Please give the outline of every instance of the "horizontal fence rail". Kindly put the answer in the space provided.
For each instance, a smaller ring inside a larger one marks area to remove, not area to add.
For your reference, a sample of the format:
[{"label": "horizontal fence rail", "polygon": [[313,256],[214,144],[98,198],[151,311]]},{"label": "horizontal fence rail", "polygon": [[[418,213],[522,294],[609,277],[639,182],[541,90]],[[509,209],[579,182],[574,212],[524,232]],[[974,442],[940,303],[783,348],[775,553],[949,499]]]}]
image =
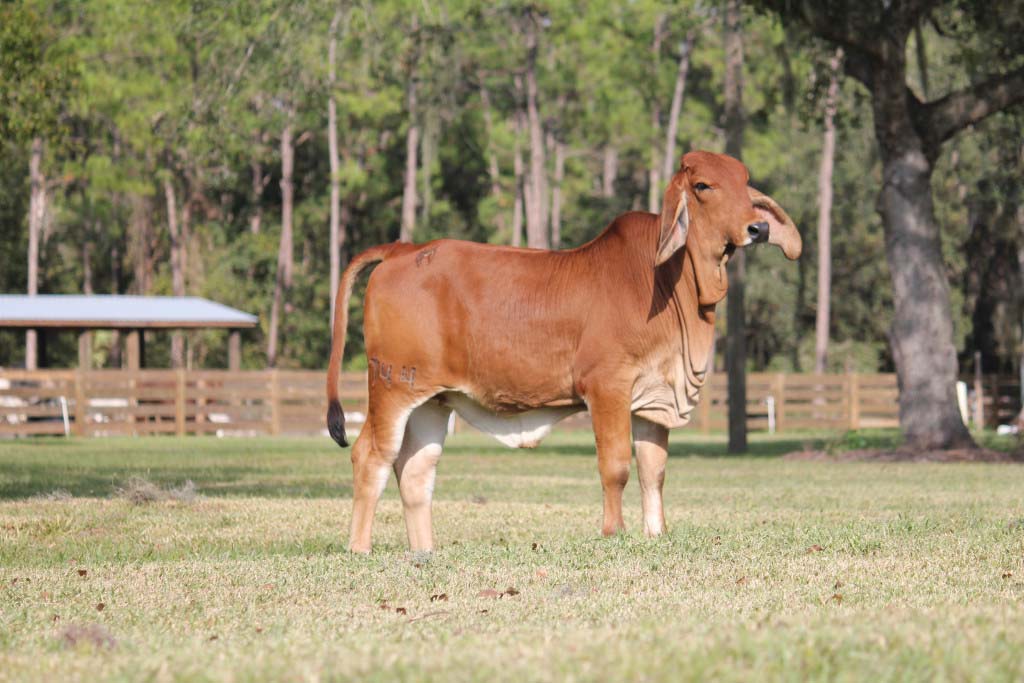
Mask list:
[{"label": "horizontal fence rail", "polygon": [[[210,434],[221,436],[302,435],[325,433],[325,371],[282,370],[242,371],[216,370],[0,370],[0,436],[65,435],[92,436],[163,434],[175,435]],[[895,374],[824,374],[752,373],[747,376],[747,422],[750,431],[839,430],[898,426],[898,392]],[[981,382],[967,381],[970,392],[969,413],[980,407],[988,427],[1012,420],[1020,409],[1020,380],[986,375]],[[727,375],[713,373],[691,418],[690,428],[707,433],[727,430]],[[355,430],[365,419],[367,392],[365,373],[343,373],[341,395],[347,422]],[[584,413],[562,422],[562,428],[589,428],[589,417]]]}]

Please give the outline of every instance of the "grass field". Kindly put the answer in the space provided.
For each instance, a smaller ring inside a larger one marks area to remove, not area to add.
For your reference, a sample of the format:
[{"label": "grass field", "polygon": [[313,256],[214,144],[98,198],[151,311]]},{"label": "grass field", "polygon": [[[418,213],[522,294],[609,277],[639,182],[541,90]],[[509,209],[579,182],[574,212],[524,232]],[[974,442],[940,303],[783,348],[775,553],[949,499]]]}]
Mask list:
[{"label": "grass field", "polygon": [[[357,680],[361,681],[1020,680],[1024,677],[1024,466],[794,462],[772,457],[821,438],[757,438],[751,457],[723,457],[722,439],[703,440],[683,433],[674,441],[666,486],[667,537],[642,538],[636,476],[627,488],[627,534],[609,540],[598,537],[602,498],[589,436],[557,433],[537,451],[506,451],[474,435],[454,436],[441,463],[435,506],[436,553],[428,557],[408,555],[395,484],[391,482],[378,512],[372,556],[352,556],[344,552],[351,495],[349,456],[327,440],[144,439],[0,442],[0,680]],[[833,444],[834,449],[886,443],[893,435],[874,434]]]}]

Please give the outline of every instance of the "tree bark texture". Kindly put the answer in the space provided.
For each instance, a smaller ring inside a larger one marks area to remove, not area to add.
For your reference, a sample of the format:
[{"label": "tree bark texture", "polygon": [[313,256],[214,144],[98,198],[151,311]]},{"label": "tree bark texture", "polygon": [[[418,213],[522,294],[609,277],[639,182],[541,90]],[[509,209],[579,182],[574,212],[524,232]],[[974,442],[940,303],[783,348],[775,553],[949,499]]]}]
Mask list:
[{"label": "tree bark texture", "polygon": [[695,39],[695,33],[691,30],[680,44],[680,53],[675,84],[673,94],[665,139],[665,150],[663,163],[662,176],[666,181],[671,178],[680,162],[676,159],[676,140],[678,132],[678,126],[690,64],[690,57]]},{"label": "tree bark texture", "polygon": [[335,12],[329,30],[328,59],[328,148],[330,175],[329,239],[330,261],[330,311],[331,329],[333,330],[334,309],[340,278],[341,247],[340,224],[340,164],[338,147],[337,108],[336,98],[334,90],[336,86],[336,66],[337,32],[341,16],[340,10]]},{"label": "tree bark texture", "polygon": [[[659,162],[659,146],[661,131],[661,112],[659,94],[656,88],[652,94],[651,105],[651,141],[649,155],[648,180],[648,211],[654,213],[660,212],[661,166]],[[656,84],[661,56],[661,48],[665,33],[666,18],[665,14],[659,14],[655,21],[651,51],[651,57],[654,80]]]},{"label": "tree bark texture", "polygon": [[293,206],[293,185],[294,155],[293,124],[290,117],[282,132],[280,146],[281,152],[282,178],[280,182],[282,193],[282,220],[277,267],[268,335],[267,362],[269,367],[275,367],[277,362],[279,329],[283,318],[283,310],[288,290],[291,286],[293,277],[293,232],[292,228]]},{"label": "tree bark texture", "polygon": [[[27,294],[33,296],[38,293],[40,244],[46,208],[46,181],[42,171],[43,139],[39,136],[32,138],[29,163],[30,181],[29,228],[29,239],[27,257]],[[39,362],[39,347],[38,334],[35,329],[28,329],[25,335],[25,368],[31,370],[37,369]]]},{"label": "tree bark texture", "polygon": [[[730,261],[729,288],[727,298],[727,318],[726,363],[728,374],[729,434],[728,450],[732,453],[745,452],[747,447],[746,410],[746,338],[744,293],[745,285],[745,251],[738,248]],[[741,159],[744,118],[742,101],[743,83],[743,45],[740,0],[727,0],[724,18],[725,25],[724,42],[726,63],[725,74],[725,111],[726,153]]]},{"label": "tree bark texture", "polygon": [[554,143],[555,158],[554,163],[554,173],[552,193],[551,222],[551,248],[556,249],[560,248],[561,236],[561,224],[562,184],[564,177],[564,172],[566,152],[566,144],[557,138]]},{"label": "tree bark texture", "polygon": [[939,228],[934,216],[931,187],[933,164],[912,121],[906,86],[905,58],[901,51],[892,49],[882,71],[874,79],[874,122],[883,162],[883,184],[880,203],[885,229],[886,252],[893,284],[894,318],[890,337],[900,391],[900,424],[908,444],[919,449],[968,447],[975,445],[961,419],[955,393],[958,365],[954,343],[949,286],[942,258]]},{"label": "tree bark texture", "polygon": [[[185,296],[184,247],[180,225],[178,220],[176,194],[172,177],[169,170],[163,181],[168,227],[168,233],[170,240],[170,261],[172,277],[172,292],[174,296]],[[170,365],[174,368],[184,367],[184,338],[181,330],[173,330],[171,336]]]},{"label": "tree bark texture", "polygon": [[[417,157],[419,146],[419,126],[417,102],[417,80],[416,76],[417,64],[416,48],[415,47],[410,63],[406,86],[406,105],[408,117],[408,124],[406,140],[406,163],[405,167],[401,216],[400,241],[411,243],[415,226],[417,197],[416,179],[418,162]],[[412,28],[414,35],[418,30],[418,20],[414,15]]]},{"label": "tree bark texture", "polygon": [[817,302],[815,336],[815,372],[822,373],[826,372],[830,329],[831,257],[831,213],[833,201],[833,176],[836,138],[835,121],[839,84],[839,70],[843,52],[840,47],[830,60],[830,80],[825,102],[822,153],[818,180],[819,210],[817,230],[818,238],[818,257]]},{"label": "tree bark texture", "polygon": [[522,245],[523,224],[526,205],[527,183],[522,148],[522,140],[525,135],[526,125],[526,115],[522,104],[524,95],[521,76],[515,75],[514,80],[516,99],[514,121],[515,137],[513,157],[513,169],[515,184],[515,197],[513,206],[512,225],[512,246],[518,247]]},{"label": "tree bark texture", "polygon": [[493,109],[489,90],[484,83],[483,75],[478,73],[478,79],[481,84],[480,92],[487,142],[488,174],[490,182],[490,193],[494,200],[496,209],[495,220],[497,232],[504,240],[506,236],[506,222],[504,213],[500,210],[502,201],[502,194],[498,156],[494,138]]},{"label": "tree bark texture", "polygon": [[549,245],[547,215],[546,160],[543,132],[539,108],[539,98],[537,76],[537,59],[539,47],[539,20],[532,8],[526,18],[526,29],[525,36],[527,52],[527,63],[525,75],[526,89],[527,121],[529,130],[530,152],[529,174],[527,179],[528,189],[526,193],[526,219],[527,243],[529,247],[546,249]]}]

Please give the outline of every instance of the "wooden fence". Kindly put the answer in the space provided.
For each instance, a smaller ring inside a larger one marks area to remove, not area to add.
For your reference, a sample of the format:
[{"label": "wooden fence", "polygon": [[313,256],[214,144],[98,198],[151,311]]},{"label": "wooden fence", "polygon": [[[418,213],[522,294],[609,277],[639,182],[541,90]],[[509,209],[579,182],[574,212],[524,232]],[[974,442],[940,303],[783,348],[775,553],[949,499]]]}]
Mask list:
[{"label": "wooden fence", "polygon": [[[0,370],[0,437],[71,433],[86,436],[162,434],[270,435],[313,434],[324,432],[325,397],[323,371],[134,370],[42,370],[36,371]],[[897,381],[892,374],[826,374],[748,374],[748,429],[753,431],[834,430],[898,426]],[[986,376],[981,384],[986,422],[989,426],[1012,419],[1019,409],[1020,380]],[[724,431],[727,427],[726,375],[721,372],[713,375],[692,418],[691,428],[707,433]],[[366,374],[343,374],[342,399],[348,422],[354,428],[361,424],[366,408]],[[562,424],[567,428],[585,428],[590,423],[585,413]]]}]

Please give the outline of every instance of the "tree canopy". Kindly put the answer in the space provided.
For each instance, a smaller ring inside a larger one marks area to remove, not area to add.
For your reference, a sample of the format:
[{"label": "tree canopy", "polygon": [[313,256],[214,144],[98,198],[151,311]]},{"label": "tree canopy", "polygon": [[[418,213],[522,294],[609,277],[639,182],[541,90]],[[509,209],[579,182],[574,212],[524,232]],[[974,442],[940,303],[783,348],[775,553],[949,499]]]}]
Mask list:
[{"label": "tree canopy", "polygon": [[[673,151],[726,149],[722,4],[702,2],[433,2],[326,3],[254,0],[198,2],[29,0],[0,6],[0,290],[25,291],[30,139],[43,136],[47,201],[39,261],[40,292],[173,293],[177,274],[184,292],[213,298],[261,316],[261,327],[243,340],[243,366],[264,366],[276,283],[283,262],[290,264],[290,283],[282,291],[278,366],[324,367],[330,343],[330,186],[328,100],[335,100],[341,264],[366,247],[399,238],[408,180],[410,127],[416,127],[412,239],[451,237],[507,244],[536,234],[565,249],[593,238],[621,211],[646,208],[661,188],[675,83],[685,71]],[[948,288],[953,351],[963,360],[981,350],[986,371],[1013,370],[1020,363],[1024,245],[1019,193],[1024,117],[1019,110],[985,112],[972,85],[995,77],[1009,96],[1018,89],[1022,11],[986,10],[980,2],[868,3],[805,15],[807,4],[782,0],[744,8],[743,157],[755,185],[784,205],[803,233],[806,256],[795,266],[770,250],[752,250],[746,263],[746,334],[749,369],[808,370],[814,366],[817,178],[834,42],[848,47],[836,98],[830,370],[892,370],[893,288],[879,203],[885,156],[876,134],[877,102],[870,94],[871,54],[861,59],[852,37],[884,29],[891,18],[874,13],[921,5],[905,27],[902,59],[916,122],[926,125],[942,276]],[[225,365],[225,343],[213,330],[185,335],[185,361],[199,367]],[[0,365],[22,364],[21,338],[0,332]],[[47,351],[51,364],[74,364],[73,340],[52,340]],[[357,304],[350,319],[349,365],[362,364]],[[147,353],[156,365],[171,356],[171,336],[155,335]],[[97,364],[117,362],[111,338],[100,336],[94,345]],[[281,163],[290,145],[294,159],[288,203]],[[333,81],[327,64],[333,24],[336,43]],[[289,220],[293,235],[283,241],[281,228]]]}]

